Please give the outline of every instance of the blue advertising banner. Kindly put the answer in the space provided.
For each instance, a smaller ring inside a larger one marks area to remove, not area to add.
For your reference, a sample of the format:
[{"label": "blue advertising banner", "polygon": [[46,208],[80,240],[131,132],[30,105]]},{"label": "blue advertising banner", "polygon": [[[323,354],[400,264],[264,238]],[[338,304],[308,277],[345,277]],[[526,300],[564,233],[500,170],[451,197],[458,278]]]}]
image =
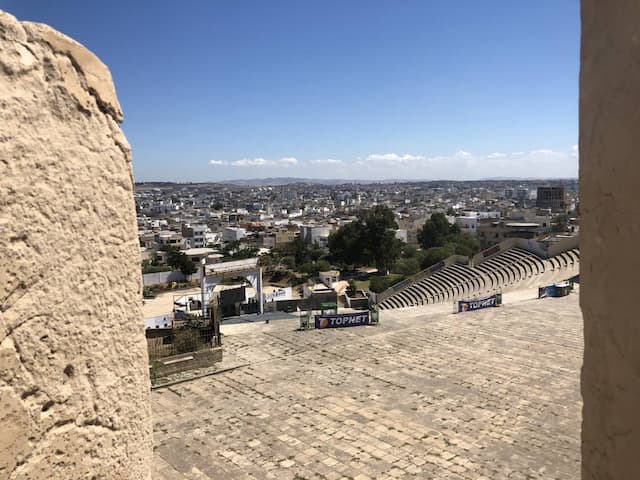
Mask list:
[{"label": "blue advertising banner", "polygon": [[539,287],[538,292],[538,298],[555,297],[562,297],[568,295],[573,288],[572,284],[567,281],[565,282],[561,282],[557,284],[541,287]]},{"label": "blue advertising banner", "polygon": [[315,315],[315,329],[351,327],[354,326],[367,325],[369,324],[369,311],[364,312],[327,315]]},{"label": "blue advertising banner", "polygon": [[549,285],[551,286],[539,287],[538,292],[538,298],[555,297],[556,295],[556,287],[553,285]]},{"label": "blue advertising banner", "polygon": [[500,305],[500,295],[493,295],[491,296],[474,300],[462,300],[458,301],[458,312],[472,311],[492,307],[496,307]]}]

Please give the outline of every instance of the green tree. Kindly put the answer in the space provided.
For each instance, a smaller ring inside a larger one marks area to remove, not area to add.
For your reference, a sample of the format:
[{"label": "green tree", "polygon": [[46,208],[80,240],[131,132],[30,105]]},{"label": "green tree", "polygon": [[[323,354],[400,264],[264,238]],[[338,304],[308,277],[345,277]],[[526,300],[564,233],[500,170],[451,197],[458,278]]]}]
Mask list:
[{"label": "green tree", "polygon": [[370,280],[369,289],[375,293],[379,293],[387,289],[389,285],[387,284],[389,283],[384,277],[374,276]]},{"label": "green tree", "polygon": [[423,253],[420,267],[424,269],[428,268],[437,263],[445,259],[450,256],[455,254],[455,244],[448,244],[441,247],[433,247],[426,250]]},{"label": "green tree", "polygon": [[394,230],[388,230],[383,233],[380,242],[374,246],[372,254],[375,261],[378,272],[387,274],[400,254],[403,242],[396,238]]},{"label": "green tree", "polygon": [[282,264],[283,265],[289,269],[293,270],[295,267],[295,258],[292,256],[287,256],[283,257],[281,262]]},{"label": "green tree", "polygon": [[394,268],[394,272],[400,274],[404,276],[408,276],[412,275],[416,273],[420,270],[420,264],[418,258],[414,257],[409,258],[401,258],[396,261]]},{"label": "green tree", "polygon": [[318,243],[314,243],[314,244],[307,248],[307,254],[312,261],[318,261],[322,259],[322,258],[326,256],[325,250],[318,245]]},{"label": "green tree", "polygon": [[299,271],[305,274],[313,276],[317,276],[320,271],[325,271],[330,270],[331,266],[327,261],[323,260],[319,260],[318,262],[312,262],[314,261],[304,263],[298,267]]},{"label": "green tree", "polygon": [[370,290],[376,293],[379,293],[385,290],[394,284],[399,282],[403,278],[396,275],[389,276],[375,276],[371,277],[369,287]]},{"label": "green tree", "polygon": [[159,264],[159,257],[157,253],[158,252],[152,252],[150,256],[150,265],[154,266],[158,266]]},{"label": "green tree", "polygon": [[331,256],[334,261],[344,266],[356,266],[365,263],[363,247],[360,243],[362,236],[362,226],[357,220],[341,227],[335,232],[330,235],[328,241],[328,245]]},{"label": "green tree", "polygon": [[196,272],[197,268],[193,261],[184,253],[175,248],[168,249],[167,260],[167,264],[172,267],[179,270],[183,275],[188,276]]},{"label": "green tree", "polygon": [[170,271],[172,267],[165,265],[155,265],[148,260],[144,260],[143,262],[142,260],[142,273],[144,274],[149,273],[153,273],[166,271]]},{"label": "green tree", "polygon": [[232,259],[236,260],[249,258],[253,258],[257,256],[259,252],[259,248],[254,246],[247,246],[247,247],[239,249],[232,254]]},{"label": "green tree", "polygon": [[226,244],[222,250],[222,254],[227,258],[235,260],[240,259],[251,258],[256,257],[259,251],[259,248],[254,246],[243,246],[240,241],[233,241]]},{"label": "green tree", "polygon": [[455,253],[459,255],[463,255],[469,257],[474,255],[480,251],[480,244],[478,240],[468,233],[464,233],[458,235],[455,239]]},{"label": "green tree", "polygon": [[406,244],[408,245],[403,245],[401,256],[404,258],[415,258],[417,255],[417,250],[415,246]]},{"label": "green tree", "polygon": [[421,230],[418,233],[418,238],[424,250],[420,255],[422,268],[426,268],[449,256],[455,254],[471,257],[480,250],[480,244],[474,237],[467,233],[461,233],[459,226],[455,224],[451,225],[442,213],[434,213],[425,223]]},{"label": "green tree", "polygon": [[294,261],[292,269],[303,264],[304,263],[313,260],[302,238],[297,237],[292,241],[284,244],[276,249],[278,254],[284,257],[291,257]]},{"label": "green tree", "polygon": [[331,269],[331,266],[329,262],[325,260],[318,260],[315,264],[319,272],[322,271],[327,271]]},{"label": "green tree", "polygon": [[444,214],[440,213],[434,213],[425,223],[418,233],[418,239],[423,249],[428,249],[434,247],[440,247],[445,245],[449,240],[452,235],[454,236],[460,232],[458,225],[451,225]]},{"label": "green tree", "polygon": [[343,226],[336,232],[329,237],[329,248],[332,259],[336,262],[346,266],[356,266],[374,262],[379,272],[387,272],[401,252],[403,243],[396,238],[394,231],[397,227],[393,212],[385,206],[377,206],[373,209],[361,211],[355,221]]}]

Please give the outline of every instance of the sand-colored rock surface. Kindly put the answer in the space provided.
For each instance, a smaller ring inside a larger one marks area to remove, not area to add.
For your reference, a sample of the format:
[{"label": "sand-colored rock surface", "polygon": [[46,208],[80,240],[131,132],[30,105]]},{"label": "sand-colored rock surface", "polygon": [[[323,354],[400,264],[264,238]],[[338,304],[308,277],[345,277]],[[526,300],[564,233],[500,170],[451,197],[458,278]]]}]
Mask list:
[{"label": "sand-colored rock surface", "polygon": [[22,23],[0,10],[0,479],[148,478],[151,449],[147,362],[144,336],[141,326],[140,276],[129,146],[117,123],[123,119],[108,68],[97,57],[76,42],[45,25]]},{"label": "sand-colored rock surface", "polygon": [[239,367],[154,391],[151,396],[154,419],[154,479],[159,480],[310,479],[521,480],[580,479],[580,412],[579,375],[582,356],[582,325],[577,292],[563,298],[536,299],[537,289],[505,293],[503,307],[452,315],[451,303],[381,311],[381,325],[297,332],[298,316],[283,314],[269,323],[223,324],[225,355],[222,365]]},{"label": "sand-colored rock surface", "polygon": [[640,123],[640,1],[602,2],[595,0],[583,0],[580,91],[580,174],[581,250],[583,261],[581,267],[581,303],[584,319],[585,352],[582,373],[582,392],[584,400],[582,437],[582,476],[583,480],[640,479],[640,415],[637,408],[640,395],[640,324],[635,300],[638,294],[638,273],[640,269],[640,210],[638,203],[640,136],[638,132]]}]

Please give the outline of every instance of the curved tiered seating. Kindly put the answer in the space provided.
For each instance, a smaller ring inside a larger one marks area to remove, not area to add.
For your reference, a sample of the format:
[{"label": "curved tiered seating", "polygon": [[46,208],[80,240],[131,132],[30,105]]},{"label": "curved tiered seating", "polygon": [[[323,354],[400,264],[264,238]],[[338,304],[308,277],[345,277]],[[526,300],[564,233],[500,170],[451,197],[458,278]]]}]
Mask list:
[{"label": "curved tiered seating", "polygon": [[510,288],[549,284],[578,274],[579,260],[579,250],[576,248],[565,251],[547,259],[542,259],[537,255],[522,248],[514,247],[496,254],[473,266],[452,263],[433,274],[428,275],[398,291],[393,292],[379,303],[380,309],[401,308],[453,301],[480,296]]},{"label": "curved tiered seating", "polygon": [[500,285],[510,283],[510,281],[505,272],[502,271],[502,265],[498,263],[493,259],[489,259],[476,267],[474,267],[478,269],[487,273],[493,273],[496,278],[496,285]]},{"label": "curved tiered seating", "polygon": [[561,266],[562,270],[563,269],[569,266],[569,263],[567,258],[564,253],[561,253],[556,256],[560,262]]},{"label": "curved tiered seating", "polygon": [[486,266],[478,265],[477,269],[489,279],[491,283],[490,289],[492,290],[498,288],[499,285],[505,283],[502,277],[501,273],[499,277],[497,272]]},{"label": "curved tiered seating", "polygon": [[443,270],[442,275],[453,282],[455,286],[456,295],[465,295],[468,291],[468,287],[466,278],[460,276],[458,272],[451,268]]},{"label": "curved tiered seating", "polygon": [[419,282],[412,286],[419,293],[421,300],[422,304],[429,303],[430,298],[436,293],[429,289],[428,285]]},{"label": "curved tiered seating", "polygon": [[579,261],[579,255],[576,254],[575,249],[573,249],[566,252],[565,252],[567,256],[571,259],[574,265],[578,263]]},{"label": "curved tiered seating", "polygon": [[529,277],[533,273],[530,263],[526,262],[524,258],[520,256],[510,252],[504,252],[510,255],[504,255],[512,261],[512,265],[519,269],[521,278]]}]

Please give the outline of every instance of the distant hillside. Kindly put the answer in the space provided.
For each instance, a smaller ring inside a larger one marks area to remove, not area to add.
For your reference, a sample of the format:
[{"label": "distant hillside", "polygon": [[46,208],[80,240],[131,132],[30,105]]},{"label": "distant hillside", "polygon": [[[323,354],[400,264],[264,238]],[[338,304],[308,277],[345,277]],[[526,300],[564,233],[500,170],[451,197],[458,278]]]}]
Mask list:
[{"label": "distant hillside", "polygon": [[502,183],[511,182],[539,182],[543,181],[560,182],[567,182],[574,181],[577,179],[565,178],[537,178],[496,177],[473,180],[453,180],[441,179],[437,180],[415,179],[397,179],[375,180],[349,179],[328,179],[285,177],[272,177],[268,178],[248,179],[236,179],[223,181],[209,182],[136,182],[136,188],[156,188],[180,185],[224,185],[247,186],[280,186],[298,184],[333,185],[360,184],[393,184],[422,183],[471,183],[494,182]]},{"label": "distant hillside", "polygon": [[315,184],[334,185],[360,183],[379,183],[381,182],[356,180],[336,179],[318,179],[306,178],[284,177],[272,177],[274,178],[254,179],[238,179],[218,182],[224,184],[242,185],[249,186],[277,186],[293,184]]}]

